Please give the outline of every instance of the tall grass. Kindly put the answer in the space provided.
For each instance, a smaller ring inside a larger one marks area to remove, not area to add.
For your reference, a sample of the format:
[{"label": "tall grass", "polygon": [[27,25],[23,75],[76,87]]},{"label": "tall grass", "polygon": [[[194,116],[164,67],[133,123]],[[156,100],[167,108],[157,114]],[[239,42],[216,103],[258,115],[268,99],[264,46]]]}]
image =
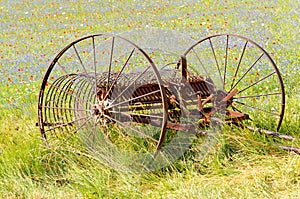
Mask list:
[{"label": "tall grass", "polygon": [[[300,185],[299,176],[300,156],[293,153],[284,151],[278,148],[277,144],[292,144],[288,142],[282,142],[281,140],[233,127],[226,126],[214,150],[204,157],[197,156],[197,144],[182,157],[171,165],[155,172],[133,174],[126,171],[116,171],[98,161],[82,146],[70,143],[52,148],[46,148],[40,138],[38,130],[35,126],[35,118],[24,115],[22,111],[16,112],[12,115],[8,110],[4,114],[6,119],[2,118],[1,133],[0,179],[1,197],[6,198],[61,198],[65,197],[72,198],[166,198],[243,198],[266,198],[275,197],[298,198]],[[26,108],[33,112],[36,107],[32,104]],[[299,142],[293,143],[299,146]]]},{"label": "tall grass", "polygon": [[91,2],[80,3],[76,2],[64,3],[55,1],[43,3],[36,1],[28,2],[6,1],[0,7],[2,32],[0,34],[1,47],[0,52],[1,59],[0,72],[0,198],[300,198],[300,155],[280,149],[278,145],[300,146],[297,140],[290,142],[235,127],[226,126],[213,150],[204,157],[200,156],[197,143],[174,163],[157,171],[141,173],[130,173],[125,170],[116,170],[99,162],[81,143],[68,143],[47,148],[41,140],[38,128],[34,125],[37,121],[37,100],[40,81],[51,60],[60,49],[74,39],[90,33],[107,32],[123,32],[148,26],[183,31],[197,38],[220,32],[233,32],[249,37],[262,45],[270,52],[282,72],[287,92],[286,114],[280,132],[299,137],[300,128],[299,63],[298,43],[299,21],[296,0],[271,2],[245,1],[238,2],[221,1],[217,2],[211,1],[174,1],[166,3],[125,1]]}]

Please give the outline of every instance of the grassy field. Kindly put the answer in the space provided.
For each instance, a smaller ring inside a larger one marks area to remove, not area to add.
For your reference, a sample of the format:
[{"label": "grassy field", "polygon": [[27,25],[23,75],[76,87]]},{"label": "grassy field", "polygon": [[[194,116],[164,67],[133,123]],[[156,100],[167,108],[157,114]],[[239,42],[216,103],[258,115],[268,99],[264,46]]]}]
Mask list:
[{"label": "grassy field", "polygon": [[202,159],[191,152],[180,158],[170,166],[154,172],[134,174],[123,171],[117,171],[101,163],[83,147],[70,143],[50,149],[46,148],[35,125],[37,121],[37,105],[39,89],[43,75],[54,57],[62,48],[75,39],[88,34],[103,32],[124,33],[138,29],[159,28],[183,33],[199,39],[214,33],[236,33],[252,39],[265,48],[273,57],[282,75],[286,90],[286,113],[280,132],[300,138],[300,94],[299,85],[300,78],[299,55],[299,12],[297,0],[283,0],[266,2],[256,1],[164,1],[166,2],[124,0],[103,2],[99,1],[46,1],[2,1],[0,6],[1,26],[0,41],[1,45],[0,54],[0,112],[0,198],[7,198],[300,198],[300,155],[280,149],[278,145],[300,146],[300,141],[289,142],[232,127],[225,127],[213,151]]}]

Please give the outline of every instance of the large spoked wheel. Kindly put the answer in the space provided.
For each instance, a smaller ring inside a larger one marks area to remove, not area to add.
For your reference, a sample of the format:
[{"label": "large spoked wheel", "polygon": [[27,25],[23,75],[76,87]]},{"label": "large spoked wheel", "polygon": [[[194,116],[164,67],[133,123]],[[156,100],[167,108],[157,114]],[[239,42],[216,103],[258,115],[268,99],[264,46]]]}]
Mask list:
[{"label": "large spoked wheel", "polygon": [[111,143],[120,149],[125,150],[143,152],[155,151],[160,149],[163,141],[167,123],[165,91],[155,65],[145,52],[133,43],[119,36],[106,34],[98,34],[84,37],[73,42],[67,46],[54,58],[45,75],[40,89],[38,109],[39,125],[42,137],[46,143],[51,145],[53,140],[63,140],[80,138],[91,148],[97,151],[96,147],[102,143]]},{"label": "large spoked wheel", "polygon": [[275,130],[279,130],[283,118],[285,105],[285,96],[283,82],[278,69],[275,63],[267,52],[258,44],[244,37],[228,34],[221,34],[207,37],[197,42],[183,53],[187,60],[187,67],[188,73],[202,76],[206,79],[207,85],[214,85],[216,92],[224,96],[228,96],[232,98],[226,100],[226,121],[238,121],[243,120],[243,124],[264,128]]}]

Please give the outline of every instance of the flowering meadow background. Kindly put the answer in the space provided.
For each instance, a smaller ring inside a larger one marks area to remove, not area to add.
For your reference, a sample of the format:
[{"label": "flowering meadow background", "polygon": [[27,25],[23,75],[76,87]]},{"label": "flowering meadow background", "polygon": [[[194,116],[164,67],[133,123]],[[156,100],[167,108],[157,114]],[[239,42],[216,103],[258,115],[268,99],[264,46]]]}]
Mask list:
[{"label": "flowering meadow background", "polygon": [[[97,198],[101,197],[114,198],[132,197],[137,198],[245,198],[296,198],[300,197],[300,157],[294,154],[275,149],[276,140],[233,129],[226,132],[220,142],[220,150],[200,162],[194,162],[187,159],[180,160],[176,165],[156,173],[138,175],[119,173],[98,163],[75,149],[69,150],[50,151],[44,147],[39,136],[39,131],[35,125],[37,118],[37,103],[39,88],[43,76],[55,55],[65,46],[77,38],[90,34],[105,32],[121,34],[154,28],[174,31],[196,40],[217,33],[233,33],[248,37],[262,46],[271,54],[281,72],[285,85],[287,97],[286,112],[281,132],[300,137],[300,91],[299,87],[300,77],[300,39],[299,18],[300,12],[298,0],[255,1],[195,1],[191,0],[181,1],[146,1],[126,0],[94,1],[90,0],[80,1],[48,1],[36,0],[11,1],[7,0],[0,3],[0,20],[1,24],[0,41],[0,189],[0,196],[4,198],[71,198]],[[136,43],[143,47],[143,38]],[[231,131],[236,132],[233,137]]]},{"label": "flowering meadow background", "polygon": [[7,87],[18,84],[27,85],[21,92],[12,89],[9,96],[1,97],[1,104],[13,104],[18,105],[21,99],[32,92],[37,94],[38,87],[32,86],[32,82],[40,81],[54,56],[66,45],[77,38],[88,34],[104,32],[121,33],[138,29],[156,28],[171,29],[190,36],[196,40],[215,33],[232,33],[239,34],[252,39],[267,49],[275,60],[285,80],[293,88],[288,88],[286,92],[290,93],[296,90],[297,78],[299,71],[297,64],[299,60],[299,7],[296,1],[274,1],[262,3],[255,3],[255,1],[243,1],[239,2],[229,1],[219,1],[214,3],[207,1],[186,1],[182,2],[172,1],[159,2],[149,1],[140,2],[136,1],[73,1],[69,2],[59,1],[42,2],[44,1],[4,1],[1,5],[1,52],[0,84]]}]

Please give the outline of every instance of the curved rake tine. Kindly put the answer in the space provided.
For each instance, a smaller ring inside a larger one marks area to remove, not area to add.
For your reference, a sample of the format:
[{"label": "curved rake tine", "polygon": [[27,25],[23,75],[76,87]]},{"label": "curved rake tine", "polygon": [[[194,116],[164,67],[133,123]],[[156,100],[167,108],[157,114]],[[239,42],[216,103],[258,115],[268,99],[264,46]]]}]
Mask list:
[{"label": "curved rake tine", "polygon": [[272,131],[263,129],[250,126],[242,125],[242,127],[246,128],[254,132],[257,131],[257,132],[272,136],[278,137],[285,140],[299,140],[300,142],[300,139],[298,138],[296,138],[290,135],[287,135]]},{"label": "curved rake tine", "polygon": [[[265,134],[271,136],[277,137],[285,140],[289,140],[291,141],[296,140],[300,141],[300,138],[296,138],[290,135],[287,135],[272,131],[267,130],[254,127],[250,126],[242,126],[254,132],[257,131],[257,132]],[[285,150],[290,151],[292,151],[300,155],[300,148],[295,147],[291,146],[279,145],[278,147]]]},{"label": "curved rake tine", "polygon": [[292,151],[300,155],[300,148],[292,147],[293,146],[288,146],[280,145],[279,147],[283,149],[288,151]]}]

